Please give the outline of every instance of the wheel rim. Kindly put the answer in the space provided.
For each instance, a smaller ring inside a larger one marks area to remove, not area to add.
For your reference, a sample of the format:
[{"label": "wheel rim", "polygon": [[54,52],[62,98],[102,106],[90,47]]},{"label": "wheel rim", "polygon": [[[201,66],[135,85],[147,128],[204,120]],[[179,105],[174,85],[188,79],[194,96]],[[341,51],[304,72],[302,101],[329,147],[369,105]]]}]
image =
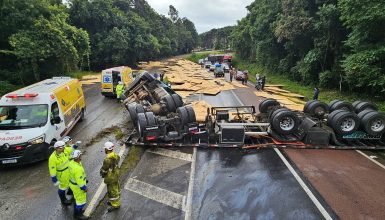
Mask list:
[{"label": "wheel rim", "polygon": [[384,121],[381,119],[380,118],[373,120],[373,122],[371,124],[371,130],[375,132],[379,132],[383,130],[385,128]]},{"label": "wheel rim", "polygon": [[347,132],[351,131],[355,128],[355,124],[356,124],[355,120],[351,118],[347,118],[343,120],[341,124],[341,130],[345,132]]},{"label": "wheel rim", "polygon": [[288,117],[283,117],[281,121],[280,122],[280,128],[285,131],[289,131],[293,129],[295,125],[295,123],[293,119],[294,118]]}]

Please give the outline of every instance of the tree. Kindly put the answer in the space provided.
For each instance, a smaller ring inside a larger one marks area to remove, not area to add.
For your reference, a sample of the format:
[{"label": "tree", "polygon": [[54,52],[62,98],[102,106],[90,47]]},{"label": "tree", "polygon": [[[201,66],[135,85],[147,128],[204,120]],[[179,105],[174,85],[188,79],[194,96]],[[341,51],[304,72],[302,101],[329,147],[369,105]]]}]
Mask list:
[{"label": "tree", "polygon": [[173,23],[176,23],[179,18],[178,12],[176,8],[172,5],[170,5],[169,8],[169,10],[168,14]]}]

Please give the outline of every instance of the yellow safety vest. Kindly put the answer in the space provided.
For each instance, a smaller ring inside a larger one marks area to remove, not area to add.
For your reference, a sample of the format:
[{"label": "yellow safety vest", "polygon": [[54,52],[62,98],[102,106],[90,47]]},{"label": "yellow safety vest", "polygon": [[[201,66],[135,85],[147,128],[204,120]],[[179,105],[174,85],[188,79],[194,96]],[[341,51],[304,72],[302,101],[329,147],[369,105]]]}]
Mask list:
[{"label": "yellow safety vest", "polygon": [[58,172],[62,172],[68,168],[69,159],[68,158],[64,153],[57,154],[56,152],[57,151],[53,152],[49,158],[49,170],[51,177],[56,177]]},{"label": "yellow safety vest", "polygon": [[86,186],[86,174],[81,162],[79,163],[78,163],[73,160],[71,160],[69,164],[70,179],[70,183],[74,185],[76,185],[81,188],[84,186]]}]

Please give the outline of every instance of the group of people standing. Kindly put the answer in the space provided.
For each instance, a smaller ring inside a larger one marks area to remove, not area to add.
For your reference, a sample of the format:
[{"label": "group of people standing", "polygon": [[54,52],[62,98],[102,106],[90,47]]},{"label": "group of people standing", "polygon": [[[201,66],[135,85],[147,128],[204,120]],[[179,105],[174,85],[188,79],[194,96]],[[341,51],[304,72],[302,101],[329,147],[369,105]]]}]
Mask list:
[{"label": "group of people standing", "polygon": [[[48,164],[49,168],[49,171],[53,184],[58,187],[58,194],[62,205],[67,206],[72,204],[74,199],[74,215],[75,219],[86,219],[90,218],[83,214],[87,199],[88,183],[86,172],[81,162],[82,158],[82,152],[76,148],[78,148],[77,144],[72,144],[72,140],[69,136],[65,136],[62,141],[57,141],[54,145],[54,151],[49,158]],[[104,148],[106,155],[100,173],[107,186],[107,191],[109,199],[109,206],[108,211],[110,212],[119,208],[120,208],[120,191],[119,178],[120,174],[119,165],[120,157],[114,151],[114,145],[111,141],[104,144]],[[68,199],[67,200],[67,195],[74,198]]]}]

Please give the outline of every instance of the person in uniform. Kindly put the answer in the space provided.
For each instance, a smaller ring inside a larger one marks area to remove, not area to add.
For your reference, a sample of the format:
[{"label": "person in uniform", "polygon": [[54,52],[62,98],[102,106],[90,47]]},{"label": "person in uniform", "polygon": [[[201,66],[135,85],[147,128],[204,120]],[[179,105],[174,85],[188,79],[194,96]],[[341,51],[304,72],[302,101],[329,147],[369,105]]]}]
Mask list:
[{"label": "person in uniform", "polygon": [[117,86],[116,87],[116,91],[118,102],[120,99],[121,94],[123,94],[124,90],[124,86],[122,82],[120,81],[119,81]]},{"label": "person in uniform", "polygon": [[108,208],[108,212],[110,212],[114,210],[119,209],[121,204],[120,201],[120,187],[119,180],[120,174],[119,165],[120,157],[114,151],[114,144],[111,142],[107,142],[104,144],[104,148],[106,156],[103,162],[103,165],[100,171],[100,175],[104,178],[104,182],[107,186],[107,192],[109,200],[109,203],[110,207]]},{"label": "person in uniform", "polygon": [[48,163],[50,176],[55,186],[58,186],[58,194],[62,204],[66,206],[70,205],[72,203],[71,201],[67,199],[65,193],[67,192],[65,191],[69,189],[69,180],[70,176],[68,168],[69,162],[69,158],[65,155],[64,150],[65,143],[62,141],[57,141],[54,145],[54,147],[55,151],[50,155]]},{"label": "person in uniform", "polygon": [[87,196],[87,190],[88,192],[86,174],[81,162],[81,156],[82,154],[80,150],[74,150],[71,154],[71,160],[69,164],[70,182],[69,186],[72,189],[75,200],[74,215],[75,219],[88,219],[88,217],[83,215],[84,211],[84,208],[86,204]]}]

